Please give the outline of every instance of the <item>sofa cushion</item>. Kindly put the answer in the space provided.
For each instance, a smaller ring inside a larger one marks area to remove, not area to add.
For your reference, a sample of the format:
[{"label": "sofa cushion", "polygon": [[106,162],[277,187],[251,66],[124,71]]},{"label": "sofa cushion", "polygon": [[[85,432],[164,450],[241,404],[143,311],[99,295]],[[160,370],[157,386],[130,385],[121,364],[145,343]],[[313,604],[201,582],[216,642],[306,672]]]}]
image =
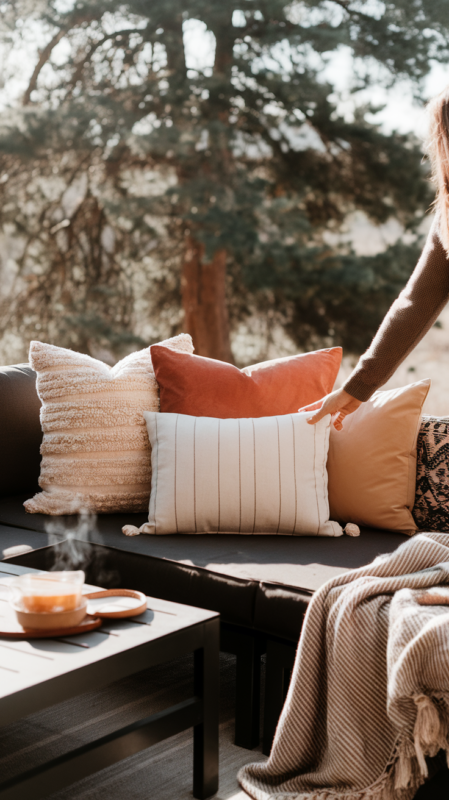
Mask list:
[{"label": "sofa cushion", "polygon": [[161,345],[153,345],[151,351],[155,373],[160,389],[161,411],[196,416],[227,418],[259,417],[295,413],[301,407],[321,398],[332,390],[342,360],[342,349],[338,347],[276,359],[239,369],[228,363],[199,356],[171,351]]},{"label": "sofa cushion", "polygon": [[[100,515],[97,519],[97,530],[90,533],[90,540],[106,547],[94,549],[92,556],[92,569],[101,569],[102,574],[92,574],[88,581],[102,585],[109,580],[119,580],[122,586],[139,589],[150,595],[220,611],[224,621],[254,628],[268,634],[297,641],[302,622],[302,615],[314,591],[329,579],[350,569],[368,564],[377,556],[385,552],[391,552],[408,539],[405,535],[364,528],[358,538],[279,537],[275,535],[243,537],[237,534],[181,535],[124,537],[121,532],[120,515]],[[20,529],[21,497],[0,502],[0,522],[13,517],[18,525],[17,544],[22,543],[23,535]],[[51,549],[45,549],[14,558],[14,562],[45,569],[50,566]],[[46,521],[55,522],[55,518],[22,513],[26,520],[44,531]],[[47,537],[42,535],[42,544],[47,546]],[[57,518],[62,525],[65,518]]]},{"label": "sofa cushion", "polygon": [[42,533],[36,531],[0,524],[0,561],[13,555],[13,553],[8,551],[19,546],[25,546],[34,550],[42,547],[43,541]]},{"label": "sofa cushion", "polygon": [[[13,526],[19,528],[46,533],[51,530],[56,530],[65,526],[72,529],[76,524],[76,518],[72,515],[59,515],[31,514],[27,513],[23,505],[29,495],[22,494],[18,495],[0,498],[0,524]],[[99,536],[116,530],[120,532],[120,538],[125,539],[120,528],[131,521],[140,526],[148,519],[148,515],[143,513],[116,513],[114,514],[100,514],[96,519],[96,526]]]},{"label": "sofa cushion", "polygon": [[[128,511],[133,512],[144,511],[147,506],[151,484],[151,454],[142,413],[144,409],[159,410],[158,388],[152,367],[150,347],[131,353],[112,367],[88,355],[34,340],[30,345],[30,361],[37,374],[37,391],[42,402],[41,423],[44,434],[41,450],[43,456],[39,480],[42,491],[26,502],[26,508],[29,513],[72,514],[86,507],[100,513]],[[193,351],[190,334],[180,334],[165,342],[165,346]]]},{"label": "sofa cushion", "polygon": [[[200,533],[235,532],[245,534],[278,534],[294,536],[341,536],[344,532],[339,524],[329,519],[329,510],[326,467],[331,421],[329,416],[312,427],[307,422],[307,415],[300,413],[259,418],[223,419],[144,411],[152,452],[153,479],[149,507],[149,520],[140,530],[141,534]],[[125,526],[122,532],[130,536],[140,532],[134,526]]]},{"label": "sofa cushion", "polygon": [[[247,628],[252,628],[253,616],[257,586],[256,582],[213,573],[203,568],[131,552],[121,551],[111,547],[79,541],[75,545],[71,539],[71,548],[76,547],[77,567],[85,570],[87,583],[112,588],[132,588],[151,596],[208,609],[217,609],[227,622]],[[63,562],[67,553],[67,548],[63,542],[48,546],[8,559],[8,563],[19,564],[28,568],[48,570],[53,568],[54,564]]]},{"label": "sofa cushion", "polygon": [[430,380],[424,380],[396,389],[377,392],[344,420],[342,430],[338,431],[332,426],[330,438],[328,466],[329,482],[329,500],[331,517],[341,522],[352,522],[362,525],[412,534],[418,529],[411,513],[415,499],[416,470],[417,462],[417,439],[421,421],[422,408],[430,387]]},{"label": "sofa cushion", "polygon": [[449,532],[449,417],[423,416],[418,438],[417,455],[417,477],[415,499],[413,515],[419,530]]},{"label": "sofa cushion", "polygon": [[290,640],[295,643],[299,640],[305,613],[313,593],[265,582],[261,582],[258,587],[254,611],[253,626],[259,631],[268,635]]},{"label": "sofa cushion", "polygon": [[42,437],[39,415],[41,404],[36,391],[36,374],[27,363],[17,365],[0,367],[0,497],[26,492],[37,492],[40,460],[40,448]]}]

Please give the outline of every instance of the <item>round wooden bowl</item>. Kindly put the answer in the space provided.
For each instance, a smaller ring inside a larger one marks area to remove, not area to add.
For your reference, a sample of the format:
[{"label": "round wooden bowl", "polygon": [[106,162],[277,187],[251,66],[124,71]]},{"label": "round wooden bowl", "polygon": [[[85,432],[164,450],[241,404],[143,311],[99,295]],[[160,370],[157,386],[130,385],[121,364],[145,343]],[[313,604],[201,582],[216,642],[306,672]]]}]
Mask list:
[{"label": "round wooden bowl", "polygon": [[18,621],[24,630],[37,631],[49,631],[75,627],[83,621],[87,613],[87,601],[83,596],[79,607],[68,611],[50,612],[31,612],[23,609],[16,605],[13,606]]},{"label": "round wooden bowl", "polygon": [[118,610],[114,608],[114,604],[105,603],[103,607],[101,605],[97,605],[89,611],[93,616],[100,617],[104,619],[118,619],[132,617],[139,615],[147,610],[147,598],[143,593],[135,590],[121,589],[114,589],[110,590],[102,590],[83,595],[88,600],[99,600],[105,598],[131,598],[136,601],[131,607]]}]

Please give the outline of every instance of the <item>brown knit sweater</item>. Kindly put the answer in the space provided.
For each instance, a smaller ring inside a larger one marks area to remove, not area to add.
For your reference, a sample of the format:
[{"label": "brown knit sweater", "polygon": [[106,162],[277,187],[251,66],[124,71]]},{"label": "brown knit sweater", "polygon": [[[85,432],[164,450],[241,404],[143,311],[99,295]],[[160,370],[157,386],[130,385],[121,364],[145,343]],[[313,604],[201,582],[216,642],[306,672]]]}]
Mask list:
[{"label": "brown knit sweater", "polygon": [[362,401],[367,401],[377,389],[387,382],[400,364],[430,329],[449,299],[449,259],[440,238],[438,220],[435,219],[418,263],[406,286],[392,306],[383,321],[367,352],[363,355],[343,387],[350,395]]}]

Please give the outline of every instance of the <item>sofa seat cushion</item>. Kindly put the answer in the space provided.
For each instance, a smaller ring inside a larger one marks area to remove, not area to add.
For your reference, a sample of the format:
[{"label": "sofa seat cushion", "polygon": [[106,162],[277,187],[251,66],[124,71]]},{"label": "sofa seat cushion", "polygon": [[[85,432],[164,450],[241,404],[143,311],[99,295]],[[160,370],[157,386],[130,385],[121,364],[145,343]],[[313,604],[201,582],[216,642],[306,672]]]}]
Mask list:
[{"label": "sofa seat cushion", "polygon": [[[72,515],[61,516],[27,513],[23,505],[29,495],[17,495],[13,496],[0,498],[0,524],[9,525],[21,528],[45,533],[49,530],[53,530],[65,525],[72,530],[76,523],[76,517]],[[148,513],[125,513],[99,514],[96,519],[96,526],[100,534],[116,530],[120,531],[122,526],[131,521],[139,526],[148,520]],[[122,533],[120,538],[125,538]]]},{"label": "sofa seat cushion", "polygon": [[253,626],[259,631],[273,637],[289,640],[296,644],[299,639],[305,613],[313,593],[299,590],[294,588],[266,582],[261,582],[258,587],[254,611]]},{"label": "sofa seat cushion", "polygon": [[25,546],[32,549],[41,548],[43,543],[43,538],[41,533],[36,531],[0,524],[0,561],[13,555],[10,550],[19,546]]},{"label": "sofa seat cushion", "polygon": [[285,586],[313,593],[328,580],[351,569],[370,563],[379,554],[392,551],[410,537],[364,529],[359,538],[343,537],[339,539],[322,539],[318,537],[279,537],[275,535],[243,536],[236,534],[209,534],[197,535],[173,534],[163,537],[144,535],[137,537],[125,537],[118,531],[103,532],[103,543],[118,549],[167,560],[188,566],[204,568],[214,573],[236,578]]},{"label": "sofa seat cushion", "polygon": [[[205,569],[151,556],[121,550],[79,540],[76,544],[77,567],[85,569],[86,583],[111,588],[132,588],[143,592],[149,596],[218,611],[226,622],[252,629],[256,594],[259,586],[256,582],[217,574]],[[32,569],[51,570],[57,562],[60,569],[67,561],[67,547],[65,542],[48,545],[43,534],[34,534],[41,537],[43,547],[8,559],[8,563],[16,564]],[[22,531],[17,529],[19,533],[17,542],[21,541]],[[73,554],[74,541],[70,540],[70,547]]]},{"label": "sofa seat cushion", "polygon": [[[120,585],[138,589],[149,595],[219,611],[224,621],[255,628],[265,633],[297,641],[304,611],[314,592],[327,580],[346,571],[369,563],[378,555],[391,551],[410,538],[405,535],[366,529],[362,529],[360,537],[323,538],[313,537],[245,536],[230,534],[179,535],[126,537],[120,532],[124,515],[99,515],[97,519],[97,531],[90,534],[90,541],[106,546],[106,566],[94,558],[92,564],[99,564],[105,576],[119,581]],[[27,515],[21,507],[22,497],[0,500],[0,523],[18,526],[17,544],[22,544],[21,533],[23,528],[45,531],[45,522],[65,519],[38,515]],[[43,569],[51,567],[50,563],[44,563],[42,555],[29,553],[14,562]],[[95,575],[88,578],[91,583],[105,583],[104,577]],[[42,536],[42,547],[48,544],[47,536]]]},{"label": "sofa seat cushion", "polygon": [[[96,529],[90,535],[91,541],[121,550],[208,569],[213,572],[247,580],[264,581],[314,592],[328,580],[351,569],[366,565],[380,554],[392,551],[410,538],[402,534],[364,528],[359,537],[322,538],[313,536],[287,537],[266,534],[262,535],[242,536],[238,534],[169,534],[162,537],[145,534],[133,537],[125,537],[121,531],[124,517],[129,521],[130,514],[103,514],[96,517]],[[45,532],[49,523],[58,526],[66,521],[68,528],[73,528],[73,517],[57,517],[38,514],[28,515],[23,508],[21,496],[0,499],[0,523]],[[134,513],[136,527],[145,515]]]}]

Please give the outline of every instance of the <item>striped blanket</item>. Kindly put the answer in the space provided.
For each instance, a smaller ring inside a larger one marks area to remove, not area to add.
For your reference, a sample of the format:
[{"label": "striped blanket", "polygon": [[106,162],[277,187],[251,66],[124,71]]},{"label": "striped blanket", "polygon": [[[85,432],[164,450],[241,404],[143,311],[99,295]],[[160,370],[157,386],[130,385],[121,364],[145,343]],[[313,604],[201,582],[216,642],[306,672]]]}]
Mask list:
[{"label": "striped blanket", "polygon": [[449,756],[449,588],[449,545],[449,534],[425,533],[416,536],[390,555],[378,557],[371,565],[350,572],[331,580],[318,591],[308,609],[297,653],[291,684],[268,762],[245,766],[238,775],[242,789],[257,800],[410,800],[427,776],[426,756],[434,756],[442,749]]}]

